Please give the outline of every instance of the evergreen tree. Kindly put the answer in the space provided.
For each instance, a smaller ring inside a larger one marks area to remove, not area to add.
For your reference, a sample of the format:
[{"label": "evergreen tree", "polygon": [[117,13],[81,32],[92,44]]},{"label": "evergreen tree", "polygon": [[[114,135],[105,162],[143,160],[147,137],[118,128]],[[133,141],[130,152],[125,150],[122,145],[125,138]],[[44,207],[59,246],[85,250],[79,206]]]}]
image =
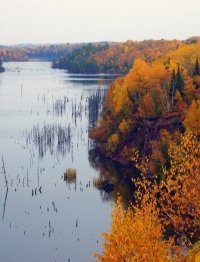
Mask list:
[{"label": "evergreen tree", "polygon": [[175,70],[173,69],[171,80],[170,89],[170,97],[173,97],[174,95],[175,90],[176,80]]},{"label": "evergreen tree", "polygon": [[194,79],[193,83],[196,87],[196,89],[199,89],[200,87],[200,71],[198,59],[196,59],[195,68],[194,66],[193,75],[193,81]]},{"label": "evergreen tree", "polygon": [[184,88],[184,82],[182,74],[180,68],[180,66],[178,66],[177,71],[176,73],[174,69],[173,70],[171,80],[170,89],[169,94],[171,98],[171,104],[173,107],[174,97],[177,89],[178,92],[179,90],[179,92],[182,97]]},{"label": "evergreen tree", "polygon": [[196,59],[196,62],[195,67],[193,72],[193,76],[195,76],[200,75],[200,72],[198,59]]},{"label": "evergreen tree", "polygon": [[175,79],[175,90],[178,90],[179,91],[181,95],[183,95],[184,83],[184,82],[181,71],[179,65],[178,67]]}]

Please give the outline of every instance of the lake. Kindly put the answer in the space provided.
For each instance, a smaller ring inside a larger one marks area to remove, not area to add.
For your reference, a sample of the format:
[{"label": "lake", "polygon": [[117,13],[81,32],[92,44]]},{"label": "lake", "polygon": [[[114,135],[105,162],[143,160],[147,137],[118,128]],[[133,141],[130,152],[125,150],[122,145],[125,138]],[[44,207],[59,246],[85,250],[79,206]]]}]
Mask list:
[{"label": "lake", "polygon": [[[105,93],[113,77],[108,75],[87,75],[69,74],[65,71],[52,69],[49,62],[12,62],[4,63],[7,72],[0,74],[0,166],[1,170],[0,187],[0,262],[32,261],[51,262],[73,261],[77,262],[82,261],[86,262],[95,260],[92,254],[96,252],[101,252],[102,232],[110,230],[110,218],[114,196],[95,189],[93,185],[93,178],[100,176],[101,170],[91,161],[94,157],[89,156],[88,152],[92,147],[92,143],[88,138],[88,128],[95,124],[102,109],[102,105]],[[64,174],[67,168],[77,168],[77,179],[71,183],[65,179]]]}]

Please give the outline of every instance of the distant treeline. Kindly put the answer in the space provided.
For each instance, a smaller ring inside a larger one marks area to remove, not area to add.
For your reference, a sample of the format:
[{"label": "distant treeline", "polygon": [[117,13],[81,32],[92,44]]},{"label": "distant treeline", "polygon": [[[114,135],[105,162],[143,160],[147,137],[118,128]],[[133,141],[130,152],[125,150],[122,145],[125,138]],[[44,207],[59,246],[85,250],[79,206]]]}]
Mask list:
[{"label": "distant treeline", "polygon": [[110,42],[84,43],[78,43],[72,44],[68,43],[64,44],[56,44],[34,45],[30,44],[10,46],[0,46],[0,60],[4,62],[7,61],[17,61],[40,60],[52,61],[52,68],[65,69],[72,73],[102,73],[125,74],[132,68],[133,62],[139,58],[147,62],[151,62],[162,57],[170,51],[177,50],[180,46],[197,42],[200,38],[196,37],[192,37],[185,41],[171,40],[158,40],[132,41],[130,40],[122,43]]},{"label": "distant treeline", "polygon": [[2,61],[27,61],[32,59],[47,60],[52,61],[70,53],[78,48],[79,49],[81,48],[83,44],[72,44],[66,43],[68,44],[60,44],[32,45],[25,45],[5,46],[0,46],[0,57]]},{"label": "distant treeline", "polygon": [[[95,59],[94,55],[102,52],[106,52],[109,48],[110,47],[108,43],[103,43],[93,44],[89,43],[84,45],[79,49],[73,51],[73,52],[69,53],[66,55],[61,57],[53,62],[53,68],[66,69],[70,72],[75,73],[97,73],[101,71],[100,68],[98,61]],[[104,71],[103,69],[102,72]]]},{"label": "distant treeline", "polygon": [[67,69],[71,73],[108,73],[125,74],[129,71],[132,66],[134,61],[139,58],[147,62],[151,62],[161,57],[169,52],[177,49],[185,43],[189,44],[197,41],[199,39],[194,37],[185,41],[171,40],[172,41],[164,40],[147,40],[139,42],[135,41],[129,41],[122,43],[104,43],[86,44],[75,50],[57,59],[53,62],[53,68]]}]

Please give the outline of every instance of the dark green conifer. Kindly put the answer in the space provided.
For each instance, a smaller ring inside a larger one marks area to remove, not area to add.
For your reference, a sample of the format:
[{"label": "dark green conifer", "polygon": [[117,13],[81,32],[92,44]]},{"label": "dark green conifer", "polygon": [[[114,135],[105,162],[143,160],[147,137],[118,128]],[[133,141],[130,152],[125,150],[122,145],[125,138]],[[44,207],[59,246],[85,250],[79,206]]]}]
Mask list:
[{"label": "dark green conifer", "polygon": [[179,91],[182,96],[183,94],[184,86],[184,82],[182,74],[180,68],[179,64],[178,67],[175,79],[175,90],[178,90]]},{"label": "dark green conifer", "polygon": [[175,90],[176,80],[175,70],[173,68],[172,76],[171,77],[170,92],[169,91],[170,97],[171,97],[175,96],[174,95]]},{"label": "dark green conifer", "polygon": [[200,72],[198,59],[196,59],[196,62],[195,67],[193,72],[193,76],[200,75]]}]

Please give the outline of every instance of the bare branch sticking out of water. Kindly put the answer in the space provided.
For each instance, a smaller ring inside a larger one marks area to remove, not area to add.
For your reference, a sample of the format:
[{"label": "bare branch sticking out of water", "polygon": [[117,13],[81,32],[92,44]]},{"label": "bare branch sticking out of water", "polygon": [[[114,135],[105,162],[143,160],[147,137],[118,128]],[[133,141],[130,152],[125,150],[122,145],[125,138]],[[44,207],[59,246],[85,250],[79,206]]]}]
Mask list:
[{"label": "bare branch sticking out of water", "polygon": [[6,175],[5,163],[4,162],[3,155],[2,158],[2,170],[4,175],[6,186],[7,189],[8,187],[8,181]]},{"label": "bare branch sticking out of water", "polygon": [[6,187],[6,192],[4,201],[3,210],[2,216],[2,220],[4,220],[6,208],[7,199],[8,193],[8,182],[6,174],[6,172],[4,160],[2,155],[2,171],[4,175]]}]

